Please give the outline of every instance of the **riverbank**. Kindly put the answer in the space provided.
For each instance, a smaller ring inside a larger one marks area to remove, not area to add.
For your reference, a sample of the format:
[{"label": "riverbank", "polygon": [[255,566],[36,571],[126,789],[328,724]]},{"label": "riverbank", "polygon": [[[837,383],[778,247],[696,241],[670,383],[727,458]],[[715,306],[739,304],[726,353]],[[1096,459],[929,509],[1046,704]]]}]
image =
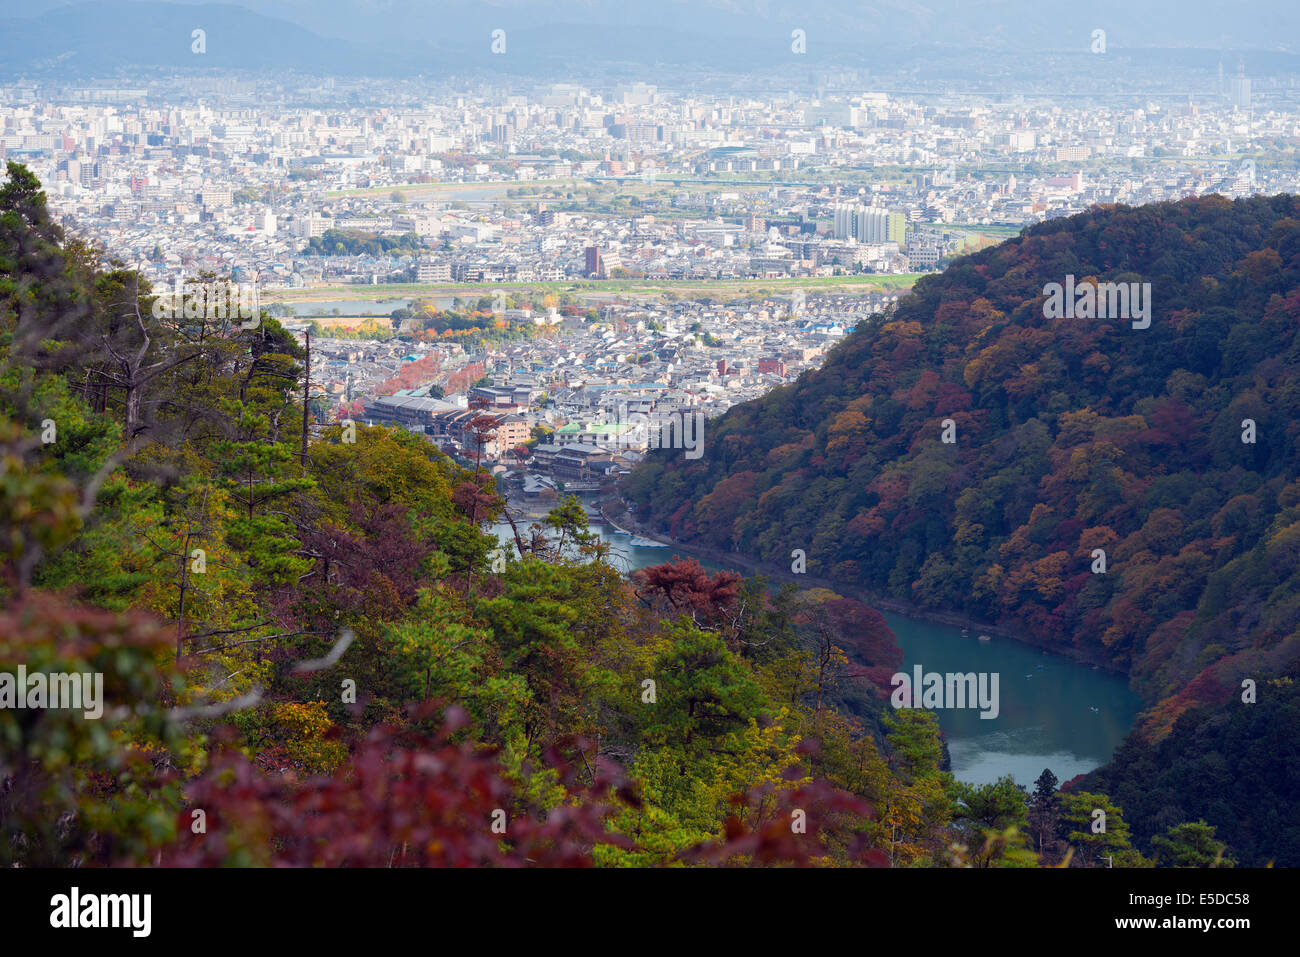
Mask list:
[{"label": "riverbank", "polygon": [[[826,587],[881,609],[908,666],[925,665],[940,672],[987,674],[1000,677],[999,715],[997,721],[984,720],[975,709],[936,709],[950,768],[959,779],[977,785],[990,784],[1009,774],[1027,787],[1048,767],[1064,781],[1107,763],[1134,725],[1144,705],[1122,673],[1092,667],[1076,658],[1053,654],[1006,631],[955,615],[910,607],[907,603],[875,597],[869,591],[829,581],[712,548],[684,545],[644,527],[629,515],[609,488],[597,497],[581,496],[588,511],[600,506],[603,520],[591,529],[608,548],[607,561],[626,575],[671,560],[675,554],[699,559],[710,571],[726,567],[745,575],[766,574],[771,588],[787,582],[801,588]],[[492,530],[505,547],[512,547],[510,526],[500,522]],[[975,641],[980,630],[1006,638],[992,641]],[[845,650],[853,662],[865,664],[851,643]],[[530,501],[528,511],[543,511],[548,504]],[[537,517],[513,511],[521,523]],[[850,712],[865,720],[866,712]]]},{"label": "riverbank", "polygon": [[776,581],[793,583],[802,587],[821,587],[860,601],[880,611],[886,611],[939,624],[968,629],[974,634],[985,634],[1006,639],[1128,678],[1128,671],[1071,646],[1061,646],[1032,639],[1013,629],[958,613],[924,607],[907,600],[880,594],[867,588],[809,573],[794,573],[789,567],[702,545],[681,543],[641,523],[626,507],[626,503],[617,500],[604,503],[601,508],[606,520],[639,536],[663,543],[684,556],[737,566]]}]

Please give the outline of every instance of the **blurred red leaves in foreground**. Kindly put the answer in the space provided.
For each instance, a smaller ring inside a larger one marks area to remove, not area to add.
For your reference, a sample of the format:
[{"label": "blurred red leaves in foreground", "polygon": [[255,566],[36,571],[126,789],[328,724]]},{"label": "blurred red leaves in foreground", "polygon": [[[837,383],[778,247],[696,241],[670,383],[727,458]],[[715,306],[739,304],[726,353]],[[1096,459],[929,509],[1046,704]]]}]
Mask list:
[{"label": "blurred red leaves in foreground", "polygon": [[[613,762],[590,758],[591,743],[572,740],[550,750],[545,758],[566,798],[548,809],[528,805],[502,773],[496,753],[451,740],[466,718],[459,708],[447,710],[442,728],[433,736],[378,727],[357,747],[352,761],[336,773],[297,779],[293,773],[267,775],[237,751],[225,748],[211,770],[189,788],[178,829],[182,838],[158,860],[166,866],[397,867],[592,867],[592,849],[597,843],[632,849],[633,843],[605,826],[616,801],[638,807],[641,801]],[[732,799],[736,812],[727,821],[725,839],[693,848],[682,855],[681,864],[813,866],[825,851],[819,822],[871,816],[871,808],[863,801],[820,781],[779,793],[767,784]],[[851,835],[846,848],[853,859],[869,866],[888,866],[883,852],[866,850],[862,836]],[[806,811],[806,834],[791,827],[791,807]],[[204,811],[204,831],[192,832],[195,810]]]}]

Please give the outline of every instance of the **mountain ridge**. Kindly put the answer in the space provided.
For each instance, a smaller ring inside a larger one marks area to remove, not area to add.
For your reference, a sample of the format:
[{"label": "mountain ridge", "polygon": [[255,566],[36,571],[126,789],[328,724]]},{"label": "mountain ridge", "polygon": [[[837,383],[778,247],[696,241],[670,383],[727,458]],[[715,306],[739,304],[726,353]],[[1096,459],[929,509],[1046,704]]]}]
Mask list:
[{"label": "mountain ridge", "polygon": [[[932,79],[981,76],[991,52],[1020,78],[1038,77],[1045,61],[1073,58],[1080,76],[1115,77],[1117,83],[1159,76],[1171,65],[1192,66],[1209,77],[1218,61],[1248,49],[1253,74],[1294,73],[1296,55],[1276,43],[1278,33],[1242,20],[1244,33],[1180,33],[1193,18],[1143,19],[1117,7],[1109,18],[1107,58],[1088,60],[1096,18],[1056,4],[1050,16],[1035,4],[985,4],[985,14],[953,3],[879,3],[851,14],[833,4],[701,4],[670,0],[632,7],[610,3],[551,2],[536,4],[461,2],[433,6],[402,0],[366,3],[350,0],[308,5],[271,0],[225,3],[148,0],[79,0],[65,4],[39,3],[9,21],[0,39],[0,71],[10,75],[40,74],[57,65],[61,73],[100,74],[137,68],[294,70],[337,75],[448,75],[471,72],[563,77],[597,66],[625,65],[646,70],[682,68],[750,72],[757,68],[787,72],[796,85],[827,68],[863,68],[873,73],[921,68]],[[208,30],[208,53],[192,54],[189,35],[195,28]],[[492,34],[505,30],[506,55],[493,54]],[[803,30],[805,55],[793,52],[793,31]],[[1297,15],[1272,3],[1276,19]]]},{"label": "mountain ridge", "polygon": [[[689,463],[657,451],[624,485],[643,520],[685,542],[702,541],[776,560],[801,547],[819,573],[936,607],[988,618],[1044,643],[1101,655],[1124,669],[1154,708],[1146,727],[1158,736],[1192,703],[1222,702],[1249,673],[1276,674],[1300,653],[1300,574],[1290,542],[1300,534],[1300,485],[1291,473],[1300,454],[1295,423],[1299,418],[1300,198],[1285,196],[1235,201],[1213,196],[1143,207],[1104,207],[1039,225],[922,280],[893,314],[860,324],[817,371],[710,422],[704,458]],[[1045,318],[1046,285],[1068,277],[1152,282],[1155,299],[1150,328],[1133,330],[1131,321]],[[1246,418],[1255,421],[1254,442],[1241,441]],[[1094,570],[1096,548],[1106,552],[1105,571]],[[942,442],[946,426],[955,428],[956,444]]]}]

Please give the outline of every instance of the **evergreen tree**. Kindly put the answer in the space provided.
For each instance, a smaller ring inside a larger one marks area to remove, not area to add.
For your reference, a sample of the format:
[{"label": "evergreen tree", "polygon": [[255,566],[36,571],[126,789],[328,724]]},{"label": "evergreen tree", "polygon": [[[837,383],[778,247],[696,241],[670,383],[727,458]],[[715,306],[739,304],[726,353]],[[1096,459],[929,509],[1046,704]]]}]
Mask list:
[{"label": "evergreen tree", "polygon": [[1056,788],[1059,779],[1048,769],[1044,769],[1036,781],[1033,794],[1029,797],[1027,823],[1037,851],[1040,855],[1051,856],[1056,844],[1059,819],[1059,800]]},{"label": "evergreen tree", "polygon": [[1228,868],[1234,867],[1236,862],[1226,854],[1226,845],[1215,839],[1215,828],[1202,820],[1171,826],[1164,835],[1157,835],[1151,840],[1156,852],[1156,859],[1160,866],[1209,868],[1213,867]]}]

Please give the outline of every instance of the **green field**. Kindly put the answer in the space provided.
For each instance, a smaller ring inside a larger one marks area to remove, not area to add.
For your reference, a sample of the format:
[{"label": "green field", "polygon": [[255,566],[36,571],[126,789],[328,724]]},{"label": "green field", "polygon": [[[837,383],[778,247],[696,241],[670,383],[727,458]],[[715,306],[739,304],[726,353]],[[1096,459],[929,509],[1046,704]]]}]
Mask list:
[{"label": "green field", "polygon": [[941,228],[948,230],[969,232],[982,234],[991,238],[1008,238],[1018,235],[1025,227],[1021,225],[991,224],[975,224],[953,223],[951,224],[944,224]]},{"label": "green field", "polygon": [[332,191],[323,194],[327,198],[349,196],[390,195],[394,192],[401,192],[407,199],[424,194],[435,194],[447,192],[502,190],[530,186],[548,186],[574,182],[567,179],[553,179],[551,180],[536,180],[489,182],[471,182],[467,183],[449,182],[405,184]]},{"label": "green field", "polygon": [[514,292],[574,294],[587,300],[623,296],[630,298],[647,298],[672,293],[684,299],[705,297],[724,298],[753,294],[763,290],[775,295],[795,289],[844,292],[859,292],[909,289],[922,274],[864,275],[770,279],[667,281],[655,280],[593,280],[519,283],[403,284],[322,286],[303,289],[264,291],[262,302],[297,302],[367,300],[379,298],[416,298],[432,296],[488,297],[497,288]]}]

